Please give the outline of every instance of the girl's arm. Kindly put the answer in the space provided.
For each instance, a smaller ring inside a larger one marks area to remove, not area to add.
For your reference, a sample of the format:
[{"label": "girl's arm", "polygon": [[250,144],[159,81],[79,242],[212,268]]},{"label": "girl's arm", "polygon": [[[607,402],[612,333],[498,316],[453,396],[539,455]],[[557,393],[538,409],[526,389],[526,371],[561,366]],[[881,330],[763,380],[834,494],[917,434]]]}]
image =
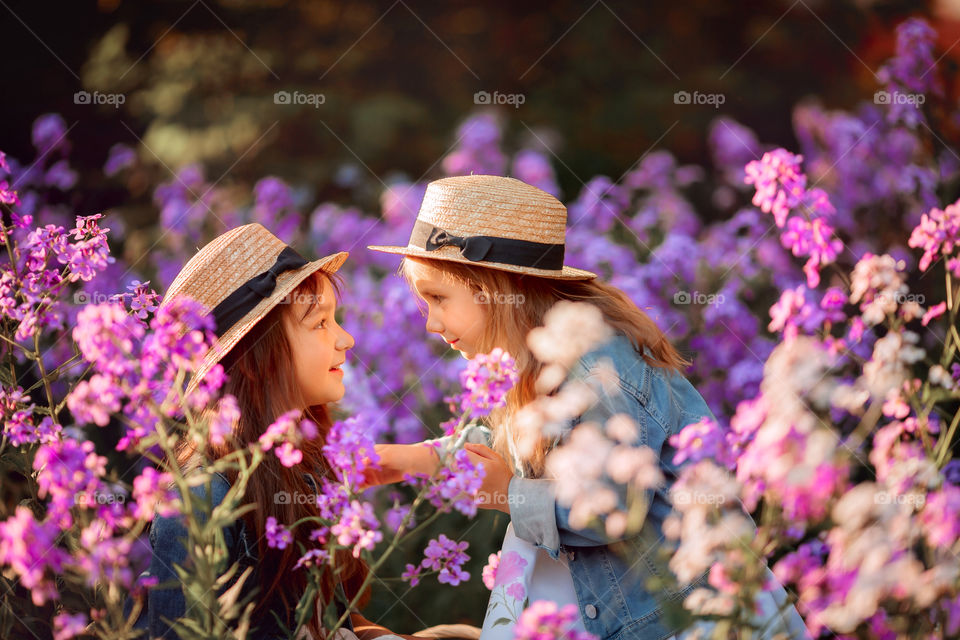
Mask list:
[{"label": "girl's arm", "polygon": [[439,460],[435,448],[425,443],[414,444],[376,444],[376,452],[380,458],[379,469],[369,469],[365,472],[366,480],[366,486],[388,484],[401,481],[405,474],[431,474],[436,470]]},{"label": "girl's arm", "polygon": [[[454,442],[453,436],[445,436],[413,444],[376,444],[376,452],[380,458],[379,469],[366,471],[367,486],[387,484],[401,481],[406,473],[431,475],[436,471],[441,459],[446,455],[448,449]],[[491,438],[489,428],[474,424],[467,427],[466,442],[487,444]]]},{"label": "girl's arm", "polygon": [[359,640],[372,640],[376,638],[381,638],[384,640],[393,640],[397,638],[402,638],[406,640],[423,640],[416,636],[403,634],[397,634],[382,626],[374,623],[364,618],[361,614],[353,613],[351,619],[355,633]]}]

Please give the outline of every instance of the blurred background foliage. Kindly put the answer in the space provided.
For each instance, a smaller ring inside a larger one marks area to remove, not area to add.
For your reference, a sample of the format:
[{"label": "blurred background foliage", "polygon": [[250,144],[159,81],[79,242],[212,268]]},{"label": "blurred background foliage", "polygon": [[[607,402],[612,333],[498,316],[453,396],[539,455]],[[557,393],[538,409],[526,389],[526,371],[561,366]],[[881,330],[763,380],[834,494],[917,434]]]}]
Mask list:
[{"label": "blurred background foliage", "polygon": [[[709,166],[708,127],[721,114],[751,127],[765,143],[797,149],[791,119],[795,105],[813,96],[827,109],[847,109],[877,88],[876,69],[894,51],[894,25],[911,15],[924,15],[937,28],[946,57],[939,63],[955,70],[956,42],[960,37],[960,3],[856,0],[684,0],[680,2],[493,2],[213,0],[60,2],[2,1],[4,81],[0,147],[14,158],[32,158],[31,125],[39,114],[54,112],[64,116],[80,188],[64,192],[65,203],[79,216],[107,210],[124,221],[127,261],[163,231],[153,190],[192,163],[201,164],[218,197],[248,201],[250,185],[270,174],[307,190],[304,201],[341,203],[378,216],[385,187],[398,181],[415,183],[444,175],[440,162],[458,144],[457,125],[476,109],[475,92],[523,94],[523,105],[499,108],[507,154],[520,149],[548,146],[563,199],[575,196],[592,176],[622,177],[651,149],[669,149],[681,162]],[[398,581],[378,584],[368,615],[406,633],[424,625],[462,621],[480,624],[487,593],[478,578],[488,553],[498,548],[506,518],[487,512],[472,521],[449,515],[437,530],[460,531],[470,543],[472,582],[457,588],[414,589]],[[105,176],[102,167],[117,142],[134,148],[137,160],[121,178]],[[75,103],[74,94],[81,91],[124,94],[120,107]],[[675,104],[677,91],[724,94],[722,106]],[[322,105],[276,104],[278,91],[323,94]],[[399,576],[407,559],[398,555],[384,574]],[[956,122],[938,133],[956,147]],[[707,193],[697,208],[709,221],[711,207]],[[957,87],[945,87],[954,102]]]}]

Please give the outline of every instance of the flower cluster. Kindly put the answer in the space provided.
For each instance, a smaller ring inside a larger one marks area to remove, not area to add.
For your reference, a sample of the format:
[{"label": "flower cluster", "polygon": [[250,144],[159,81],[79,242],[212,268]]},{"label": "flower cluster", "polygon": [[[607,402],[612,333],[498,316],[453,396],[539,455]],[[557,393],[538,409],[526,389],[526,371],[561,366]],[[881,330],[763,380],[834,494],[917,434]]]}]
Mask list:
[{"label": "flower cluster", "polygon": [[579,619],[580,614],[575,604],[570,604],[560,607],[553,601],[539,600],[534,602],[521,614],[515,629],[515,639],[520,640],[596,640],[596,636],[585,631],[576,628],[576,623]]},{"label": "flower cluster", "polygon": [[509,354],[498,347],[486,355],[480,354],[471,359],[465,370],[460,373],[460,380],[463,387],[463,392],[460,399],[460,409],[465,413],[469,412],[470,416],[487,416],[492,410],[506,405],[506,395],[519,379],[515,361]]},{"label": "flower cluster", "polygon": [[470,574],[462,568],[464,564],[470,558],[464,551],[469,547],[469,543],[465,541],[459,542],[452,540],[442,534],[436,539],[430,540],[424,554],[424,558],[419,565],[407,564],[403,577],[415,587],[426,572],[438,573],[438,582],[455,586],[470,579]]}]

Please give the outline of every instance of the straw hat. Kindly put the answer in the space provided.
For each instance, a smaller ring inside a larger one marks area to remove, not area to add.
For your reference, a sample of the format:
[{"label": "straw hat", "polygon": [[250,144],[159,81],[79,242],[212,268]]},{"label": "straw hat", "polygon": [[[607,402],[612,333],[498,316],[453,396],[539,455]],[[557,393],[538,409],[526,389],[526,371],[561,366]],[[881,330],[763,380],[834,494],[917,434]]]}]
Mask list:
[{"label": "straw hat", "polygon": [[349,253],[340,252],[312,262],[305,259],[260,224],[253,223],[235,228],[219,236],[204,247],[186,263],[166,292],[163,305],[179,295],[189,296],[210,308],[215,320],[217,340],[188,385],[187,392],[192,392],[201,378],[233,348],[250,329],[278,304],[282,303],[302,281],[319,270],[334,274],[343,264]]},{"label": "straw hat", "polygon": [[563,265],[567,211],[564,205],[551,195],[533,186],[509,177],[481,175],[446,178],[429,183],[407,246],[368,246],[374,251],[472,264],[489,268],[564,280],[583,280],[597,277],[594,273]]}]

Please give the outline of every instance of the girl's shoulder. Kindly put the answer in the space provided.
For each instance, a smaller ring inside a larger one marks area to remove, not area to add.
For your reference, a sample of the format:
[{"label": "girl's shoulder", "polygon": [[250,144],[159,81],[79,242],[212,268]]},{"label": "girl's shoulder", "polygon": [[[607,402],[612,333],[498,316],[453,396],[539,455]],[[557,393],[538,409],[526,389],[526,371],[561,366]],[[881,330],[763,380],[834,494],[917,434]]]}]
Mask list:
[{"label": "girl's shoulder", "polygon": [[[634,396],[645,406],[648,402],[654,377],[663,376],[658,368],[649,365],[630,339],[625,334],[615,333],[611,338],[596,346],[580,358],[570,373],[569,379],[602,379],[615,375],[622,390]],[[644,353],[650,355],[649,347],[643,346]]]}]

